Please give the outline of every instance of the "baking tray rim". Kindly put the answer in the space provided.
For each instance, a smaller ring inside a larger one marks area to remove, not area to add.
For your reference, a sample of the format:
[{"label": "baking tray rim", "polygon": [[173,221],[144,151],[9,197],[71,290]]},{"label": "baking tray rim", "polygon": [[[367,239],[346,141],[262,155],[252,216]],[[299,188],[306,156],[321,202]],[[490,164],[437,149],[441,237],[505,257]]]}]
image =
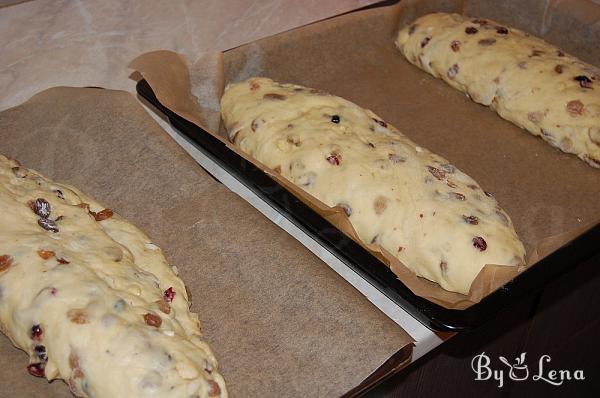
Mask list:
[{"label": "baking tray rim", "polygon": [[600,252],[600,246],[593,243],[600,241],[600,222],[521,273],[515,278],[485,297],[479,302],[463,310],[448,309],[416,295],[403,284],[388,267],[347,236],[332,225],[257,167],[237,154],[206,130],[183,118],[161,104],[148,83],[142,79],[136,85],[137,93],[165,115],[173,126],[207,154],[216,163],[290,221],[396,304],[400,306],[431,330],[456,332],[473,329],[490,319],[494,315],[525,297],[540,291],[550,282]]}]

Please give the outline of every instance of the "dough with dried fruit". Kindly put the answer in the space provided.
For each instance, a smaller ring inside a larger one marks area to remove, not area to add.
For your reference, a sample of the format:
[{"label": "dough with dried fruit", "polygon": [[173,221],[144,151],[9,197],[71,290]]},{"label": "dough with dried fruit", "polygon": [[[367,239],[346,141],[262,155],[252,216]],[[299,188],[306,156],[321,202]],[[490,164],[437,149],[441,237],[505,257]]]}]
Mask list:
[{"label": "dough with dried fruit", "polygon": [[575,154],[591,166],[600,168],[600,69],[566,53],[554,46],[525,32],[485,19],[475,19],[456,14],[435,13],[423,16],[401,30],[396,38],[396,46],[411,63],[469,95],[474,101],[491,107],[501,116],[565,152]]},{"label": "dough with dried fruit", "polygon": [[374,113],[339,97],[293,84],[280,84],[265,78],[253,78],[246,81],[228,86],[221,100],[222,116],[231,140],[247,153],[329,206],[339,206],[344,210],[361,240],[367,243],[380,245],[418,275],[438,283],[446,290],[467,294],[473,281],[485,264],[516,266],[524,263],[524,248],[513,227],[511,220],[491,195],[484,192],[478,184],[443,158],[417,145]]},{"label": "dough with dried fruit", "polygon": [[30,358],[27,368],[33,376],[65,380],[74,394],[79,397],[109,398],[160,397],[227,397],[223,377],[218,373],[216,360],[209,346],[201,340],[198,317],[190,312],[185,286],[166,261],[160,249],[141,231],[75,188],[54,182],[0,155],[0,304],[0,328],[16,346],[27,352]]}]

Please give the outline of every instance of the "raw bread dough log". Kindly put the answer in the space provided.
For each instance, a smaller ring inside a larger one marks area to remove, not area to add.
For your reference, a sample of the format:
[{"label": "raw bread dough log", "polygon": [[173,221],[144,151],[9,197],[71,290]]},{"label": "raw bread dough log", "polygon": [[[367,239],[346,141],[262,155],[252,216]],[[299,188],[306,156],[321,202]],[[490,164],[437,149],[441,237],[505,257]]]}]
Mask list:
[{"label": "raw bread dough log", "polygon": [[81,397],[110,398],[155,397],[226,397],[227,393],[214,356],[207,344],[201,340],[198,317],[190,311],[184,284],[167,263],[161,251],[141,231],[73,187],[56,183],[0,155],[0,327],[16,346],[27,352],[30,357],[28,371],[35,376],[65,379],[74,394]]},{"label": "raw bread dough log", "polygon": [[467,94],[476,102],[491,106],[501,116],[565,152],[575,154],[591,166],[600,168],[600,69],[585,63],[542,40],[519,30],[507,27],[490,20],[470,18],[456,14],[435,13],[424,16],[400,30],[395,44],[410,62]]},{"label": "raw bread dough log", "polygon": [[279,84],[264,78],[254,78],[227,88],[221,102],[222,115],[231,140],[243,150],[326,204],[343,208],[361,240],[367,243],[378,244],[401,261],[418,275],[438,283],[445,289],[466,294],[475,278],[485,264],[514,265],[523,264],[524,250],[509,218],[492,197],[487,195],[474,180],[457,169],[441,157],[419,147],[375,114],[339,97],[297,85]]}]

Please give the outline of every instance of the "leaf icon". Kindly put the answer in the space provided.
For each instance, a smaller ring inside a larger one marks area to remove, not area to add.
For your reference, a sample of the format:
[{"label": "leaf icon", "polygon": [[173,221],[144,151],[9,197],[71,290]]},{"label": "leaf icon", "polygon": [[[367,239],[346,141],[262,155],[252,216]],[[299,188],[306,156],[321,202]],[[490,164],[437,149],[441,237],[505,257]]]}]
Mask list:
[{"label": "leaf icon", "polygon": [[525,360],[526,352],[522,352],[524,353],[521,353],[520,357],[517,361],[518,364],[520,365],[524,364]]}]

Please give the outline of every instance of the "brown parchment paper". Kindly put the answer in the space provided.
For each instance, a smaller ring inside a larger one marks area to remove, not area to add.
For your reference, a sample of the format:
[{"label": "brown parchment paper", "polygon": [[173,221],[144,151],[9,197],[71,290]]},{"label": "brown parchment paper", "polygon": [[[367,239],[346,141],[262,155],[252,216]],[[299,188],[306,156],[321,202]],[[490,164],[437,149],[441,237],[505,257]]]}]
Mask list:
[{"label": "brown parchment paper", "polygon": [[[521,28],[543,37],[589,62],[599,64],[600,25],[588,23],[600,18],[599,8],[585,0],[574,0],[557,3],[550,1],[477,1],[407,0],[395,5],[351,13],[261,40],[218,54],[203,54],[191,62],[174,53],[162,52],[147,53],[135,59],[130,66],[146,79],[163,105],[227,142],[223,128],[217,129],[216,116],[206,119],[194,112],[194,104],[214,103],[216,98],[207,98],[202,88],[194,84],[197,75],[212,83],[211,93],[221,93],[214,84],[237,82],[253,76],[266,76],[281,82],[291,82],[325,90],[371,109],[421,145],[445,157],[479,182],[486,191],[491,191],[511,217],[528,253],[525,266],[530,266],[600,221],[600,173],[572,156],[562,153],[501,118],[488,108],[472,102],[461,93],[410,65],[393,46],[396,30],[420,15],[435,11],[458,12],[496,19],[505,24]],[[416,294],[448,308],[463,309],[472,305],[513,278],[525,268],[487,265],[474,281],[468,296],[445,291],[436,284],[417,277],[395,258],[378,247],[360,242],[342,212],[327,207],[255,160],[249,159],[344,232],[355,239],[393,270],[401,281]],[[223,69],[215,67],[220,56],[223,60]],[[247,159],[234,145],[228,144],[231,149]]]},{"label": "brown parchment paper", "polygon": [[[270,222],[242,199],[212,178],[152,120],[133,96],[125,92],[87,88],[53,88],[37,95],[23,105],[0,113],[0,153],[20,160],[24,166],[34,168],[51,178],[77,186],[142,229],[162,248],[171,264],[177,266],[193,297],[193,310],[199,313],[204,335],[216,354],[231,397],[321,397],[338,396],[354,387],[395,353],[403,348],[404,362],[410,361],[410,336],[295,240]],[[72,397],[66,385],[59,380],[50,384],[26,373],[27,357],[0,334],[0,397]]]}]

